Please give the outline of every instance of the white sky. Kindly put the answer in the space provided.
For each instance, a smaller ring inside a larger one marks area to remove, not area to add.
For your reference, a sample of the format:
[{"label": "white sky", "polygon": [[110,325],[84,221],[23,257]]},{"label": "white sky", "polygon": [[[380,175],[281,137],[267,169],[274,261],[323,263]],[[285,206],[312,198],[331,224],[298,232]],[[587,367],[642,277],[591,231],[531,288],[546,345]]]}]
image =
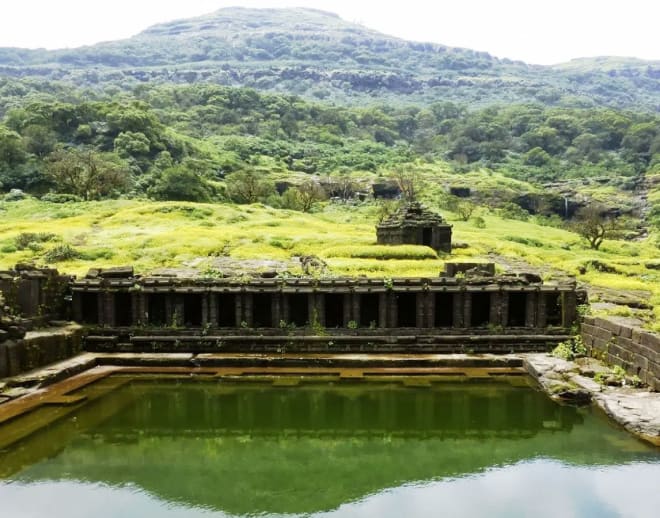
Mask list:
[{"label": "white sky", "polygon": [[379,31],[410,40],[427,41],[485,51],[497,56],[523,60],[530,63],[549,64],[567,61],[572,58],[603,55],[626,56],[660,60],[660,0],[371,0],[136,0],[2,0],[0,7],[0,46],[63,48],[128,37],[156,23],[204,14],[227,6],[260,7],[307,6],[334,12],[349,21],[355,21]]}]

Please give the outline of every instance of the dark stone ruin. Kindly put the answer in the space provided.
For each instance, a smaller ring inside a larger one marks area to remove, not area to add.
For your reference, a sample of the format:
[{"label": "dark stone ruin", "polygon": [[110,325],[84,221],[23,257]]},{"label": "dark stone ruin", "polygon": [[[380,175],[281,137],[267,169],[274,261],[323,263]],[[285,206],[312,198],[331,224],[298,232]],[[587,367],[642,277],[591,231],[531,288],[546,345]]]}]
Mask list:
[{"label": "dark stone ruin", "polygon": [[[93,269],[81,280],[58,274],[57,270],[24,266],[0,273],[0,291],[4,299],[0,313],[0,378],[72,356],[81,350],[104,352],[280,352],[285,349],[291,352],[486,352],[543,351],[569,336],[580,294],[573,281],[547,285],[530,275],[495,275],[493,265],[449,263],[440,277],[391,279],[302,277],[268,278],[246,276],[208,279],[181,272],[180,276],[137,276],[131,267]],[[76,321],[67,326],[63,319]]]},{"label": "dark stone ruin", "polygon": [[416,201],[405,205],[380,223],[377,227],[377,243],[391,245],[411,244],[428,246],[439,252],[451,253],[452,226],[447,223],[441,216],[432,212]]},{"label": "dark stone ruin", "polygon": [[550,285],[516,275],[494,276],[492,265],[482,265],[481,269],[472,267],[459,277],[388,279],[347,278],[233,278],[211,279],[171,277],[117,277],[93,271],[93,276],[72,282],[72,311],[75,320],[87,326],[86,348],[91,351],[270,352],[281,350],[315,352],[499,352],[547,350],[549,345],[567,338],[575,318],[578,295],[574,281]]},{"label": "dark stone ruin", "polygon": [[79,351],[81,346],[81,333],[77,334],[70,329],[54,329],[50,332],[31,333],[34,329],[48,327],[52,329],[53,321],[59,321],[70,317],[70,285],[72,277],[59,274],[57,270],[49,268],[38,268],[28,264],[19,264],[12,270],[0,271],[0,378],[17,374],[71,356]]}]

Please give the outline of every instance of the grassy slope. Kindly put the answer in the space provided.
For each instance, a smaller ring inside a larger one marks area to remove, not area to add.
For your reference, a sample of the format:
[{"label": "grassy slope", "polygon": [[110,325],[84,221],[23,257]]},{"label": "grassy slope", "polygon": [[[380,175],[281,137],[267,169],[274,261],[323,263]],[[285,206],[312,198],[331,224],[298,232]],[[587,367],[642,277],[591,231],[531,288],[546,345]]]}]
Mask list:
[{"label": "grassy slope", "polygon": [[[334,275],[403,276],[437,276],[445,260],[487,260],[490,253],[523,260],[535,266],[550,266],[576,275],[579,266],[595,259],[615,268],[619,273],[608,274],[589,269],[579,279],[602,287],[648,291],[657,317],[660,313],[660,271],[648,269],[644,266],[657,256],[657,249],[652,242],[605,241],[600,251],[589,250],[576,234],[560,229],[500,217],[483,212],[486,228],[477,228],[470,222],[457,221],[453,214],[445,213],[454,226],[454,241],[466,243],[468,248],[456,250],[451,256],[435,258],[426,247],[382,247],[375,244],[376,206],[367,204],[353,207],[329,204],[316,214],[305,214],[258,205],[200,204],[174,202],[110,201],[60,205],[31,200],[0,205],[0,268],[7,268],[20,261],[33,260],[44,264],[44,254],[56,245],[69,244],[84,255],[80,258],[56,263],[60,271],[82,275],[89,267],[133,264],[139,272],[146,272],[157,267],[174,267],[192,263],[201,268],[210,263],[214,255],[229,254],[232,258],[287,259],[294,255],[315,254],[325,259]],[[24,232],[56,234],[54,238],[31,249],[16,250],[15,237]],[[384,254],[401,258],[383,260]],[[651,318],[650,326],[660,328]]]}]

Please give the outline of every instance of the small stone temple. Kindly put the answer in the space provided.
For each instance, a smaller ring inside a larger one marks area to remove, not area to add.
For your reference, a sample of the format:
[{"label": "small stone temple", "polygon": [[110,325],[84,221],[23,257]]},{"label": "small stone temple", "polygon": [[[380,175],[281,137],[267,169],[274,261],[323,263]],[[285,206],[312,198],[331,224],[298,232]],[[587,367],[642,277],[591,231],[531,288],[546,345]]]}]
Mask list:
[{"label": "small stone temple", "polygon": [[394,245],[407,244],[414,244],[428,246],[437,251],[451,253],[452,226],[445,221],[441,216],[429,210],[418,202],[410,202],[382,221],[377,227],[377,243],[382,244]]}]

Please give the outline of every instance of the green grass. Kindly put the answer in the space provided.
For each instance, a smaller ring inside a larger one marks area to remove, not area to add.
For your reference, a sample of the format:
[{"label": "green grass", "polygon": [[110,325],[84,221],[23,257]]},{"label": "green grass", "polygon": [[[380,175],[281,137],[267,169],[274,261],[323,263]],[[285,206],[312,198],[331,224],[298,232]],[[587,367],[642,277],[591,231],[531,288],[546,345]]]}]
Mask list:
[{"label": "green grass", "polygon": [[[409,245],[393,247],[376,245],[375,226],[376,209],[373,204],[354,206],[327,204],[315,215],[276,209],[262,205],[204,204],[116,200],[99,202],[53,204],[30,199],[0,204],[0,268],[9,268],[18,262],[27,261],[53,265],[63,272],[82,275],[92,266],[134,265],[138,272],[144,273],[156,268],[199,264],[201,259],[227,255],[236,259],[288,259],[294,256],[313,254],[325,259],[333,275],[363,275],[375,277],[414,276],[438,276],[445,260],[489,261],[490,253],[521,260],[538,267],[549,267],[577,276],[579,280],[607,288],[648,292],[648,301],[657,308],[650,317],[649,326],[659,328],[654,322],[660,314],[660,271],[645,268],[658,257],[655,235],[644,241],[606,241],[599,251],[590,250],[578,235],[563,229],[538,225],[532,221],[510,220],[482,211],[486,228],[477,228],[470,222],[463,222],[450,212],[443,213],[453,226],[454,241],[467,244],[467,248],[456,249],[452,254],[440,258],[429,248]],[[594,260],[610,266],[618,273],[603,273],[589,266]],[[27,233],[43,236],[33,245],[19,249],[16,244],[25,242]],[[586,264],[586,274],[578,273]]]}]

